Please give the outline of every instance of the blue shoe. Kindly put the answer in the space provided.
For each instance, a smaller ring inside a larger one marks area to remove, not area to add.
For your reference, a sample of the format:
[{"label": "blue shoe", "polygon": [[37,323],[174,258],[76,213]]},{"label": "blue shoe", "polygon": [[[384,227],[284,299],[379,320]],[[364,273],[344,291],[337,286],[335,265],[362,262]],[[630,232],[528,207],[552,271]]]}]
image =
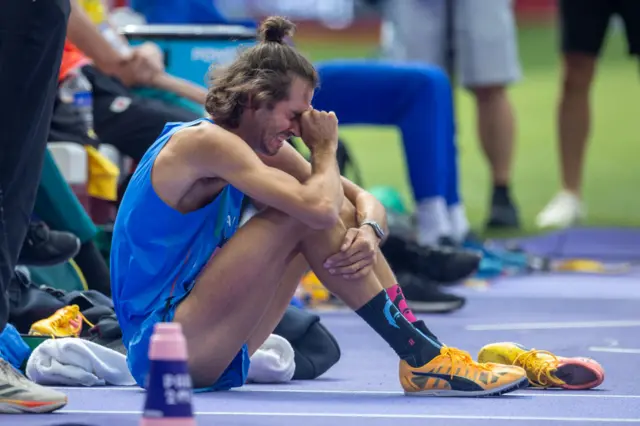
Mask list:
[{"label": "blue shoe", "polygon": [[465,240],[463,244],[464,248],[475,251],[482,254],[482,259],[476,277],[483,279],[492,278],[503,275],[516,275],[529,273],[538,270],[543,270],[548,267],[548,262],[543,258],[533,256],[521,251],[516,251],[495,247],[491,247],[476,238],[470,237]]}]

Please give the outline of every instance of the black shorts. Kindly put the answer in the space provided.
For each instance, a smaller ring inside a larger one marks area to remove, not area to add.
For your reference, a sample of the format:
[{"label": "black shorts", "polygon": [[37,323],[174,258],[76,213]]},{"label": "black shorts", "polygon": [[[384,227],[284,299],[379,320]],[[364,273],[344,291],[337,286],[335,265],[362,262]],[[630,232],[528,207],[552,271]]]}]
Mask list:
[{"label": "black shorts", "polygon": [[[192,111],[157,100],[140,97],[135,95],[117,79],[107,76],[92,66],[84,66],[83,71],[93,86],[93,103],[94,127],[100,143],[113,145],[122,153],[137,162],[160,134],[167,122],[192,121],[201,117]],[[58,141],[75,142],[82,144],[92,144],[92,140],[87,135],[86,127],[79,113],[71,106],[56,99],[49,138],[50,142]]]},{"label": "black shorts", "polygon": [[559,6],[562,40],[562,49],[564,53],[582,53],[595,56],[599,56],[612,16],[616,14],[623,19],[628,46],[629,55],[640,55],[640,0],[559,0]]}]

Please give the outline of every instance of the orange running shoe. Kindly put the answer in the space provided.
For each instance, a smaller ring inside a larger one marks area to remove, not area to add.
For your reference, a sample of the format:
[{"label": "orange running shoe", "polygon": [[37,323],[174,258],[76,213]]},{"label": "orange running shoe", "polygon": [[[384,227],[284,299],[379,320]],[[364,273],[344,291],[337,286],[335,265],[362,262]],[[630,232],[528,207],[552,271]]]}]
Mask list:
[{"label": "orange running shoe", "polygon": [[401,384],[407,396],[445,396],[458,397],[462,396],[473,397],[494,396],[514,391],[529,385],[525,371],[520,367],[492,364],[482,364],[475,362],[469,354],[461,350],[449,347],[443,347],[440,354],[424,366],[416,368],[411,367],[406,361],[401,360],[399,372]]},{"label": "orange running shoe", "polygon": [[36,322],[30,327],[29,335],[59,337],[78,337],[82,330],[84,321],[91,327],[94,327],[81,313],[78,305],[71,305],[61,308],[49,317]]},{"label": "orange running shoe", "polygon": [[590,358],[572,357],[561,357],[547,351],[526,348],[518,344],[509,342],[504,342],[487,345],[481,349],[478,355],[478,362],[491,362],[522,367],[527,373],[531,386],[543,388],[560,388],[574,390],[581,390],[594,388],[600,385],[604,379],[604,370],[600,364]]}]

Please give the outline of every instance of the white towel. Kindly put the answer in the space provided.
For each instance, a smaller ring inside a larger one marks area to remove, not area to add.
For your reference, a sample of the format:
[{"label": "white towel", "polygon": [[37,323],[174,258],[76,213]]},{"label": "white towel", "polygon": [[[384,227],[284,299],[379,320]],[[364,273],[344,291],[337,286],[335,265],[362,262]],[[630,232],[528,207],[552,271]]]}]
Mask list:
[{"label": "white towel", "polygon": [[84,386],[103,386],[107,385],[132,386],[136,383],[129,371],[125,356],[113,350],[89,341],[77,338],[61,338],[46,340],[33,351],[27,363],[26,374],[33,382],[43,385]]},{"label": "white towel", "polygon": [[252,356],[247,379],[248,382],[259,383],[283,383],[291,381],[295,371],[294,351],[290,343],[282,337],[277,335],[271,334],[263,344]]}]

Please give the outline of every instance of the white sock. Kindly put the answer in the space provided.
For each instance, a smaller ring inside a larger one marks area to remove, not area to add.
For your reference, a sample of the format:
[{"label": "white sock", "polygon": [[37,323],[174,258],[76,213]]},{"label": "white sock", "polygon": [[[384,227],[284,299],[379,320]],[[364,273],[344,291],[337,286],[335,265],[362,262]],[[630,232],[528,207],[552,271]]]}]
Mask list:
[{"label": "white sock", "polygon": [[445,200],[441,196],[428,199],[419,202],[416,213],[417,219],[417,240],[418,244],[424,246],[437,244],[439,239],[446,236],[451,236],[452,229]]},{"label": "white sock", "polygon": [[467,236],[470,230],[470,225],[466,213],[464,205],[461,202],[455,205],[449,206],[449,216],[452,228],[452,236],[455,241],[459,243],[463,242]]}]

